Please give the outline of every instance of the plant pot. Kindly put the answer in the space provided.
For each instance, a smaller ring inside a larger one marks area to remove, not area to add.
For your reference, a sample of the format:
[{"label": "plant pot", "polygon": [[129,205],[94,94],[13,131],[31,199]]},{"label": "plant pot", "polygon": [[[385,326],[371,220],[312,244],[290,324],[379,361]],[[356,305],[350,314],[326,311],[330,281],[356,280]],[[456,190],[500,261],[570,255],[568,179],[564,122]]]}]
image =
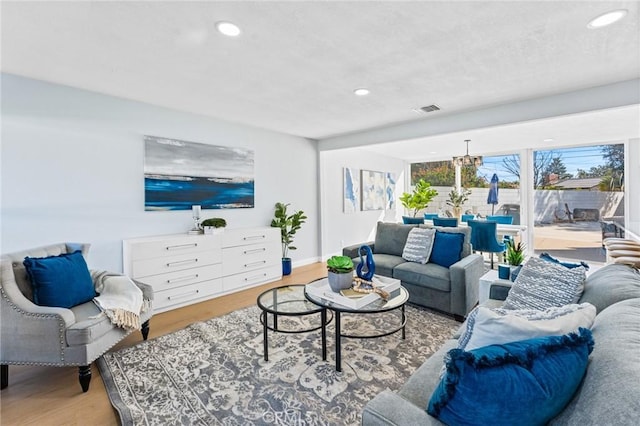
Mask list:
[{"label": "plant pot", "polygon": [[352,287],[353,281],[353,272],[345,273],[336,273],[329,271],[328,274],[328,280],[330,288],[335,292],[339,292],[343,289],[348,289]]},{"label": "plant pot", "polygon": [[204,231],[204,234],[209,235],[216,235],[224,233],[224,228],[222,227],[218,227],[218,228],[211,226],[205,226],[203,227]]},{"label": "plant pot", "polygon": [[460,222],[462,213],[462,207],[455,207],[454,205],[453,210],[453,216],[458,219],[459,223]]},{"label": "plant pot", "polygon": [[416,217],[402,216],[403,222],[405,224],[423,224],[424,222],[424,217]]},{"label": "plant pot", "polygon": [[292,271],[292,263],[291,258],[282,258],[282,274],[285,275],[290,275]]}]

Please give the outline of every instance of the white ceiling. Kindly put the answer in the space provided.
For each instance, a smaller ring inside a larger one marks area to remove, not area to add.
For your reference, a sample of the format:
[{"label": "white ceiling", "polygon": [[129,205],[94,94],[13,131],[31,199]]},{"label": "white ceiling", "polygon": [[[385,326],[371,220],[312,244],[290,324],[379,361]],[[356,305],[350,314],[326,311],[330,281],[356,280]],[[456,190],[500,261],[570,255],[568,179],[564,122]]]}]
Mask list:
[{"label": "white ceiling", "polygon": [[[640,21],[637,1],[586,1],[358,2],[309,1],[305,2],[159,2],[1,2],[2,71],[296,135],[319,139],[425,118],[411,109],[435,103],[443,109],[430,117],[536,98],[640,77]],[[625,8],[630,13],[616,25],[596,30],[587,29],[587,22],[604,11]],[[244,30],[240,37],[230,39],[215,32],[214,24],[222,19],[234,22]],[[513,137],[511,126],[495,128],[507,145],[483,146],[483,150],[503,151]],[[474,131],[448,138],[446,145],[460,152],[464,147],[462,140],[477,137]],[[398,144],[385,151],[383,145],[370,148],[398,157],[403,152]],[[369,97],[355,97],[352,91],[359,86],[371,89]],[[607,118],[632,117],[638,109]],[[636,129],[637,138],[637,120],[619,127]],[[589,133],[589,140],[612,136]],[[554,135],[568,130],[546,129]],[[416,154],[405,146],[406,158]],[[581,128],[573,121],[568,132]],[[581,123],[596,123],[595,115]]]}]

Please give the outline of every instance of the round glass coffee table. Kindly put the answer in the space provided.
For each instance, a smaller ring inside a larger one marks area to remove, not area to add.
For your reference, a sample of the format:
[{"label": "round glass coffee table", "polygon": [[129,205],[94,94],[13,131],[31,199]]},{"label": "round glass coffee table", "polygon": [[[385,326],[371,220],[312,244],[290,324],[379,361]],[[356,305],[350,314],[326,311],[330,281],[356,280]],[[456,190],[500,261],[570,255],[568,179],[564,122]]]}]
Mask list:
[{"label": "round glass coffee table", "polygon": [[[322,354],[323,360],[326,360],[326,325],[330,323],[333,318],[332,312],[327,319],[327,309],[312,302],[305,298],[304,289],[306,285],[288,285],[267,290],[259,295],[257,299],[257,305],[262,311],[260,317],[260,321],[263,326],[264,361],[268,361],[268,330],[283,333],[301,333],[321,330],[322,348]],[[278,316],[297,317],[311,315],[320,314],[320,325],[316,327],[291,330],[283,329],[278,326]],[[269,314],[272,317],[271,326],[269,320]]]},{"label": "round glass coffee table", "polygon": [[[403,341],[406,337],[405,328],[407,322],[405,312],[405,305],[409,298],[409,293],[404,287],[400,286],[399,291],[394,292],[392,296],[386,301],[380,298],[369,304],[357,309],[352,308],[341,305],[335,302],[305,291],[304,296],[309,300],[320,307],[326,308],[334,313],[335,318],[336,371],[341,371],[341,338],[377,338],[390,335],[401,331]],[[373,335],[355,335],[342,333],[341,328],[341,313],[358,314],[375,314],[399,309],[401,313],[400,324],[395,328]]]}]

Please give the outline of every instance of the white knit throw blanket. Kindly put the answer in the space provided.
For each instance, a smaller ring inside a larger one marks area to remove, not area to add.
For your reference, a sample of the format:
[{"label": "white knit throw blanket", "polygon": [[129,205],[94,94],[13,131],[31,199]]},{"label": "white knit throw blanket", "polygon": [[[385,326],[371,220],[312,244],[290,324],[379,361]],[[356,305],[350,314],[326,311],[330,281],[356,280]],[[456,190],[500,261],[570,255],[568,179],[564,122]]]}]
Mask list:
[{"label": "white knit throw blanket", "polygon": [[104,275],[101,280],[101,284],[100,295],[93,299],[94,302],[110,320],[116,326],[129,330],[136,330],[140,329],[140,314],[143,307],[143,292],[128,277],[119,275]]}]

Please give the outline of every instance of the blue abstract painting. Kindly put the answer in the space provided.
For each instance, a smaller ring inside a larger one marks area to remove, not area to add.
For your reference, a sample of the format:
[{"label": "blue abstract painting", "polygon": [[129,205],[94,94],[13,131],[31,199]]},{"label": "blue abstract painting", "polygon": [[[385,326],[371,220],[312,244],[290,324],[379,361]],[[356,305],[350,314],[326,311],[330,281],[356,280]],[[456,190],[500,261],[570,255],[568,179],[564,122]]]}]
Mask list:
[{"label": "blue abstract painting", "polygon": [[254,208],[254,152],[248,149],[204,144],[151,136],[145,136],[145,161],[144,168],[145,190],[145,211],[170,210],[190,210],[192,205],[199,205],[204,209]]},{"label": "blue abstract painting", "polygon": [[343,186],[344,184],[343,193],[344,194],[343,209],[344,213],[353,213],[357,211],[360,203],[360,189],[359,170],[351,168],[343,168]]},{"label": "blue abstract painting", "polygon": [[395,173],[386,172],[386,209],[389,210],[395,209],[396,205],[395,197],[396,187],[396,178]]}]

